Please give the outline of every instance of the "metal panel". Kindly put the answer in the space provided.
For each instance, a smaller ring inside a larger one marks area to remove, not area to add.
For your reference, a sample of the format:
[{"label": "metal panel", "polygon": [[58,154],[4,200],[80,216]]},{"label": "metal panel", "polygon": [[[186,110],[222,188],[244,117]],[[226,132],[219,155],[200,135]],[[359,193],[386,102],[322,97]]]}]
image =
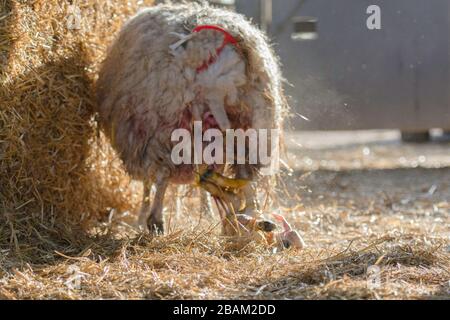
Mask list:
[{"label": "metal panel", "polygon": [[[296,112],[305,115],[311,121],[305,121],[298,117],[294,124],[300,129],[356,129],[397,128],[405,130],[421,130],[435,127],[450,128],[450,105],[449,0],[338,0],[285,0],[272,2],[272,19],[268,32],[282,61],[284,75],[293,86],[286,88]],[[291,38],[295,23],[300,17],[317,18],[318,39],[296,41]],[[257,23],[261,23],[261,6],[266,0],[244,0],[235,2],[237,11],[252,16]],[[374,4],[381,7],[382,30],[369,30],[366,25],[367,7]]]}]

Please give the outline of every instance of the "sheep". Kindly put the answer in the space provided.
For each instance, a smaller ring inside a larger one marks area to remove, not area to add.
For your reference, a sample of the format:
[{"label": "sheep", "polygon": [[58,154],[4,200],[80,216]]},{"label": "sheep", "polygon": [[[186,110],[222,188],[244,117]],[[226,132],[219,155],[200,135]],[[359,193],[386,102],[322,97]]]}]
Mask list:
[{"label": "sheep", "polygon": [[[231,128],[282,129],[284,119],[288,112],[288,106],[284,97],[279,62],[264,34],[238,13],[201,4],[162,4],[142,10],[125,24],[108,51],[100,70],[96,86],[99,123],[123,162],[129,174],[135,179],[143,181],[145,194],[138,220],[152,233],[164,233],[163,215],[164,195],[169,184],[191,184],[197,175],[193,164],[174,165],[170,154],[175,143],[170,139],[174,129],[181,128],[191,129],[192,120],[202,120],[204,125],[224,130]],[[232,166],[232,173],[237,178],[252,181],[241,189],[245,197],[246,207],[237,213],[253,217],[259,211],[255,188],[260,178],[259,171],[262,165],[245,163]],[[154,200],[150,203],[149,196],[152,185],[155,190]],[[217,172],[223,172],[224,166],[215,166]]]}]

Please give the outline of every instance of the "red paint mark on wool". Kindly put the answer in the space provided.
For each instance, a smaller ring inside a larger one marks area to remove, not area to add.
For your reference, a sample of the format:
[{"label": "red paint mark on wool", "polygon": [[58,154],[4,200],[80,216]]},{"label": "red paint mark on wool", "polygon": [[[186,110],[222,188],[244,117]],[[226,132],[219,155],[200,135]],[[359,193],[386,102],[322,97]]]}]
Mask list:
[{"label": "red paint mark on wool", "polygon": [[203,30],[214,30],[220,32],[224,34],[224,38],[223,42],[220,47],[219,46],[216,50],[216,55],[211,57],[199,67],[196,69],[197,73],[199,73],[206,70],[209,66],[215,62],[217,57],[218,57],[226,45],[231,44],[237,47],[237,41],[230,33],[223,29],[217,26],[211,25],[201,25],[193,29],[193,33],[202,31]]}]

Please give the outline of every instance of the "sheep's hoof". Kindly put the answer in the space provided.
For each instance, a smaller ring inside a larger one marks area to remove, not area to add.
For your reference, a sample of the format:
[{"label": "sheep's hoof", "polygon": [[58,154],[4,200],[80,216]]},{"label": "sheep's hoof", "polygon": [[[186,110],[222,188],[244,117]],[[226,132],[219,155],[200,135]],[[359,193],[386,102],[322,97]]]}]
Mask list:
[{"label": "sheep's hoof", "polygon": [[164,233],[164,228],[163,223],[164,222],[155,220],[150,217],[147,222],[147,226],[150,233],[150,234],[155,235],[163,235]]}]

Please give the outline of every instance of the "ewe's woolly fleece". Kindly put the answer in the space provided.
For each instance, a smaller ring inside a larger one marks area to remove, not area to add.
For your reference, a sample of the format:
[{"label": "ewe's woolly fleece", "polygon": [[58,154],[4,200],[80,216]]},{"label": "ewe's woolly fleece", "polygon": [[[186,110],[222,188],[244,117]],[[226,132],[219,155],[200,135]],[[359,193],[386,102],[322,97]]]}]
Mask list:
[{"label": "ewe's woolly fleece", "polygon": [[[188,35],[197,25],[216,25],[228,31],[238,42],[239,61],[244,62],[246,68],[241,68],[233,53],[228,53],[228,62],[243,72],[236,72],[224,81],[229,85],[220,94],[226,97],[227,111],[230,103],[243,114],[249,113],[252,128],[281,128],[283,119],[287,113],[288,107],[283,96],[282,83],[278,61],[263,34],[240,14],[200,4],[188,4],[176,5],[166,4],[144,9],[126,23],[110,49],[99,75],[97,91],[100,119],[104,128],[124,162],[130,174],[139,179],[154,175],[156,171],[166,167],[169,171],[171,164],[170,157],[172,145],[170,139],[171,131],[176,128],[184,109],[195,99],[194,89],[202,85],[206,93],[215,88],[224,88],[224,83],[212,82],[206,87],[207,80],[201,81],[195,70],[222,44],[223,35],[215,31],[201,31],[173,52],[168,47],[180,39],[174,33]],[[219,59],[227,55],[225,50]]]}]

